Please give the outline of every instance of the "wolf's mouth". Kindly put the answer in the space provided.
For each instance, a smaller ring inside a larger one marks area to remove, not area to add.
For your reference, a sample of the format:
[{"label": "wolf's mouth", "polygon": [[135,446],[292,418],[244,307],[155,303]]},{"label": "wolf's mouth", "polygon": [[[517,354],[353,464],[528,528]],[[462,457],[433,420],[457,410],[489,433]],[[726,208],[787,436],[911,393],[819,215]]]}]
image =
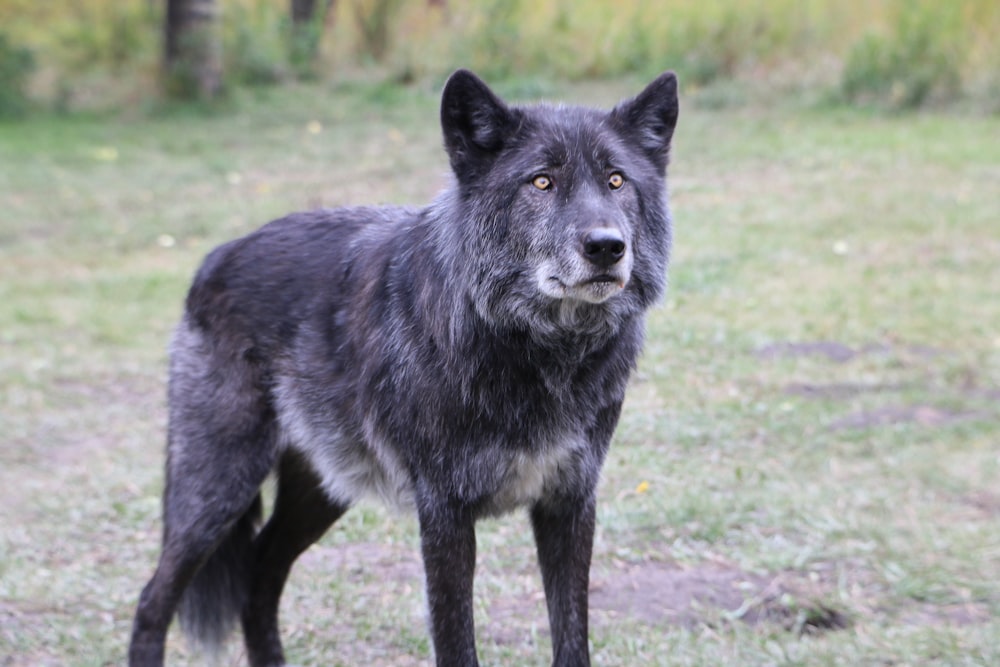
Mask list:
[{"label": "wolf's mouth", "polygon": [[[611,284],[611,283],[623,286],[624,281],[620,278],[609,274],[603,274],[584,280],[576,284],[576,287],[581,287],[589,285]],[[549,276],[548,280],[553,282],[562,289],[569,289],[569,285],[556,276]]]},{"label": "wolf's mouth", "polygon": [[578,281],[568,283],[557,275],[547,275],[540,282],[541,291],[549,297],[557,299],[577,299],[593,303],[600,303],[625,288],[628,278],[605,273]]}]

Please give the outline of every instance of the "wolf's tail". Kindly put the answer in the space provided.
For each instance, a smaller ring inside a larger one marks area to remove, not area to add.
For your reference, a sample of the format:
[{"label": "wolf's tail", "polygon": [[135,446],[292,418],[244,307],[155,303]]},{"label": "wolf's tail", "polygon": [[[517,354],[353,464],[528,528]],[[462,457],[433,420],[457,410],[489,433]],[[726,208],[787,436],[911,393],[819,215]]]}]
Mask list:
[{"label": "wolf's tail", "polygon": [[218,655],[226,639],[238,622],[249,592],[253,555],[253,541],[262,513],[262,504],[259,494],[247,512],[237,521],[199,570],[183,594],[177,611],[181,629],[190,642],[200,650],[210,654]]}]

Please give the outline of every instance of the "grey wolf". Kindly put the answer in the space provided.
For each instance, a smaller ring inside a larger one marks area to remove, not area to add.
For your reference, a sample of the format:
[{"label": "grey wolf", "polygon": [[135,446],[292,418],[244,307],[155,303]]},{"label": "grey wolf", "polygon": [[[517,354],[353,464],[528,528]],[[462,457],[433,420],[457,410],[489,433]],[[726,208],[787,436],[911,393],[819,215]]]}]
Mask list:
[{"label": "grey wolf", "polygon": [[[663,292],[672,237],[665,174],[678,111],[676,77],[669,71],[608,112],[572,106],[509,106],[475,75],[462,69],[451,76],[442,93],[441,124],[454,183],[426,208],[345,208],[292,214],[210,252],[194,279],[172,342],[168,393],[169,413],[162,551],[154,575],[140,594],[128,655],[132,667],[162,665],[166,635],[175,612],[186,633],[205,646],[217,645],[241,623],[251,666],[285,665],[278,624],[279,598],[294,560],[358,500],[370,494],[417,513],[434,656],[439,667],[477,666],[472,597],[476,551],[475,524],[480,518],[526,507],[535,536],[551,630],[554,666],[588,665],[588,588],[598,479],[642,343],[645,313]],[[272,473],[278,481],[274,507],[263,528],[260,485]]]}]

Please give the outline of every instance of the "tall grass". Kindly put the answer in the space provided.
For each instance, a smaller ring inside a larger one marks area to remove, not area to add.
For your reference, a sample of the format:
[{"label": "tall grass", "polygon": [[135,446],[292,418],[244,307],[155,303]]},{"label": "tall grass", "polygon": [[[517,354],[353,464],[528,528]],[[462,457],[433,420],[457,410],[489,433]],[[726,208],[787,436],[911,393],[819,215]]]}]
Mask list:
[{"label": "tall grass", "polygon": [[848,54],[842,80],[842,90],[845,97],[853,101],[875,101],[897,108],[918,107],[928,102],[952,99],[960,92],[963,61],[966,55],[961,46],[964,35],[961,24],[959,3],[933,3],[910,0],[897,3],[892,23],[887,31],[867,33],[856,42]]},{"label": "tall grass", "polygon": [[[303,70],[290,39],[287,3],[276,0],[227,0],[221,2],[227,71],[235,83],[271,83],[305,71],[324,79],[360,68],[399,80],[438,79],[455,66],[470,66],[492,77],[541,77],[573,80],[651,74],[669,67],[679,70],[688,86],[710,86],[718,81],[739,80],[789,88],[825,88],[845,102],[910,107],[970,98],[1000,109],[1000,4],[992,0],[960,0],[950,3],[933,0],[673,0],[668,3],[652,0],[556,0],[546,3],[503,0],[433,3],[422,0],[344,0],[337,2],[318,44],[318,58]],[[38,55],[42,81],[84,86],[94,83],[83,73],[104,72],[119,82],[155,70],[159,49],[159,4],[143,0],[53,0],[47,3],[7,0],[0,7],[0,23]]]}]

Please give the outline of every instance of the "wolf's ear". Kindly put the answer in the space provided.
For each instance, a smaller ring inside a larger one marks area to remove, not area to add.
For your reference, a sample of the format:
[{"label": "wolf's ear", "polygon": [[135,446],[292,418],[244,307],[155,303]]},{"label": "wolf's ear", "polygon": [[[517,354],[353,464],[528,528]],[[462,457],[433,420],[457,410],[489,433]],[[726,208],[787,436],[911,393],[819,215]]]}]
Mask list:
[{"label": "wolf's ear", "polygon": [[652,82],[637,96],[618,105],[611,113],[611,119],[626,136],[631,136],[642,148],[661,171],[665,170],[668,160],[671,140],[678,117],[679,110],[676,75],[672,72],[665,72]]},{"label": "wolf's ear", "polygon": [[504,146],[504,140],[516,126],[516,115],[482,80],[468,70],[460,69],[453,73],[446,83],[442,94],[441,121],[445,145],[453,170],[460,181],[479,172],[479,168]]}]

